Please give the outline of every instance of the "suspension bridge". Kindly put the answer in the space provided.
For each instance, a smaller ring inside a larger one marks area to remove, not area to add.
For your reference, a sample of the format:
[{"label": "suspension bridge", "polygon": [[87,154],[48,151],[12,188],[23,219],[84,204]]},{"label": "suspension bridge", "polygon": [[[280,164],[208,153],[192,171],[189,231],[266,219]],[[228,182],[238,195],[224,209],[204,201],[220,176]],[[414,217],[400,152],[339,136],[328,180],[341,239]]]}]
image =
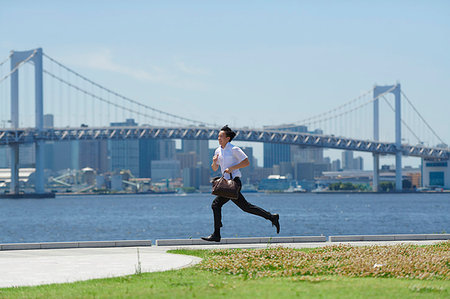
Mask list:
[{"label": "suspension bridge", "polygon": [[[44,193],[44,155],[43,143],[51,141],[90,140],[115,140],[154,138],[167,139],[217,139],[218,125],[177,115],[157,109],[143,101],[132,99],[97,83],[49,56],[40,48],[27,51],[11,51],[11,55],[0,63],[0,94],[2,110],[0,116],[3,126],[0,130],[0,146],[9,146],[11,153],[11,179],[10,192],[16,195],[19,191],[19,144],[35,143],[36,167],[36,178],[35,189],[36,193]],[[383,155],[394,155],[396,170],[396,189],[401,192],[402,180],[402,156],[419,157],[423,159],[444,160],[450,159],[450,150],[431,127],[402,90],[399,83],[388,86],[375,86],[357,97],[326,112],[286,125],[257,128],[239,128],[235,139],[241,141],[285,144],[367,152],[373,153],[374,163],[373,190],[377,191],[379,178],[379,157]],[[110,124],[127,118],[135,118],[142,125],[129,127],[115,127]],[[380,122],[380,102],[392,113],[391,122],[384,120]],[[19,74],[22,74],[21,81],[29,81],[30,73],[34,80],[34,93],[30,94],[31,87],[27,85],[19,87]],[[19,89],[26,98],[34,98],[34,104],[19,106]],[[44,123],[44,114],[52,114],[56,116],[55,126],[47,127]],[[314,134],[297,131],[299,126],[321,128]],[[388,126],[381,141],[380,128],[383,124]],[[373,126],[366,125],[369,119],[373,119]],[[394,95],[394,105],[388,98]],[[34,74],[30,72],[30,67],[34,69]]]}]

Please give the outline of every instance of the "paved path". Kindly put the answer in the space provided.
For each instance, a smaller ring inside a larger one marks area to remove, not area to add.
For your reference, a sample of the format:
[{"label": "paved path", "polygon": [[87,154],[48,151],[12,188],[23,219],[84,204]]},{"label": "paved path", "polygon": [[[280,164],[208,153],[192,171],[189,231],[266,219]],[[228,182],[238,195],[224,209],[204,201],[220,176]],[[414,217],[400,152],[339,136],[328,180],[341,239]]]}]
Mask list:
[{"label": "paved path", "polygon": [[[136,273],[136,268],[138,264],[138,258],[137,251],[139,251],[142,272],[148,272],[163,271],[191,266],[201,261],[200,258],[183,255],[169,254],[166,250],[179,248],[192,249],[243,248],[267,248],[267,244],[220,244],[215,245],[208,245],[133,247],[92,248],[56,249],[26,250],[0,251],[0,287],[25,286],[70,282],[99,278],[122,276]],[[342,242],[356,246],[379,245],[412,244],[427,245],[443,241],[386,241],[384,242]],[[273,244],[269,246],[282,246],[294,248],[310,248],[341,244],[337,242],[322,242],[320,243],[287,243]]]},{"label": "paved path", "polygon": [[[88,248],[66,249],[27,250],[5,251],[0,252],[0,287],[23,286],[70,282],[82,280],[120,276],[135,274],[138,264],[137,247],[127,247],[125,248]],[[152,247],[139,247],[139,253],[142,272],[152,272],[176,269],[193,265],[202,260],[196,257],[166,253],[167,248],[163,249]]]}]

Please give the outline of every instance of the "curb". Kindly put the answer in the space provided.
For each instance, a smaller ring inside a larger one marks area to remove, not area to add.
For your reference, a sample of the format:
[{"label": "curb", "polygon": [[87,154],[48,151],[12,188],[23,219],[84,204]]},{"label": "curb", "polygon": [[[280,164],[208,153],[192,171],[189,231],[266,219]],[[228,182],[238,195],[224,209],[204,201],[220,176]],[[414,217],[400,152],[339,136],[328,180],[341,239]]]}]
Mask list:
[{"label": "curb", "polygon": [[416,241],[423,240],[421,241],[438,240],[450,240],[450,234],[403,234],[399,235],[351,235],[333,236],[329,236],[328,241],[331,242],[341,242],[374,241]]},{"label": "curb", "polygon": [[262,237],[240,238],[222,238],[220,242],[211,242],[205,241],[201,239],[168,239],[156,240],[156,246],[166,246],[189,245],[209,245],[238,244],[242,244],[281,243],[300,243],[313,242],[311,243],[320,242],[326,242],[326,236],[306,236],[304,237]]},{"label": "curb", "polygon": [[76,248],[95,248],[118,247],[124,247],[147,246],[151,246],[151,240],[119,240],[117,241],[90,241],[68,242],[57,242],[35,243],[16,243],[0,244],[0,251],[9,250],[17,250],[40,249],[53,249]]}]

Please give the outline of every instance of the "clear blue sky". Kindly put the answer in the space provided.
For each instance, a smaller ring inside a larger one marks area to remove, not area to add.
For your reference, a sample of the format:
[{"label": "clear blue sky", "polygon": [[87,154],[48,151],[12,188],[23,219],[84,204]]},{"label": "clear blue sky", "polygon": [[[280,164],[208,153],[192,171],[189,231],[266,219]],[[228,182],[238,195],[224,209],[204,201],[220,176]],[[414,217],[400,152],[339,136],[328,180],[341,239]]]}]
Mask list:
[{"label": "clear blue sky", "polygon": [[40,47],[49,55],[100,83],[157,108],[188,117],[215,123],[256,127],[297,121],[327,110],[353,98],[377,84],[392,84],[400,82],[404,91],[443,140],[450,144],[450,1],[69,1],[16,1],[2,0],[0,4],[0,60],[6,58],[11,50],[24,50]]}]

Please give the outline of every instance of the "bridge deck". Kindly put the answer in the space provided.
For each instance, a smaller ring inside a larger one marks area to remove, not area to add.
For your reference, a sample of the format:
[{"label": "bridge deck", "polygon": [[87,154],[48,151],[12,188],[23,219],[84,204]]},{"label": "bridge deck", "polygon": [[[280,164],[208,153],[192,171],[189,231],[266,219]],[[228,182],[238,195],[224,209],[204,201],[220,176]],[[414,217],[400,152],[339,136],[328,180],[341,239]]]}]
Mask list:
[{"label": "bridge deck", "polygon": [[[153,139],[216,139],[219,131],[218,129],[199,127],[162,127],[134,126],[132,127],[105,127],[91,128],[87,127],[73,128],[53,128],[40,131],[33,128],[13,129],[0,129],[0,145],[6,145],[20,143],[32,143],[38,140],[49,141],[96,140]],[[450,148],[427,147],[422,145],[415,145],[403,144],[399,150],[394,143],[369,140],[363,140],[330,135],[318,135],[305,133],[251,129],[237,129],[235,140],[242,141],[286,144],[328,148],[346,150],[369,152],[385,155],[393,155],[400,150],[403,155],[425,158],[449,160],[450,156]]]}]

